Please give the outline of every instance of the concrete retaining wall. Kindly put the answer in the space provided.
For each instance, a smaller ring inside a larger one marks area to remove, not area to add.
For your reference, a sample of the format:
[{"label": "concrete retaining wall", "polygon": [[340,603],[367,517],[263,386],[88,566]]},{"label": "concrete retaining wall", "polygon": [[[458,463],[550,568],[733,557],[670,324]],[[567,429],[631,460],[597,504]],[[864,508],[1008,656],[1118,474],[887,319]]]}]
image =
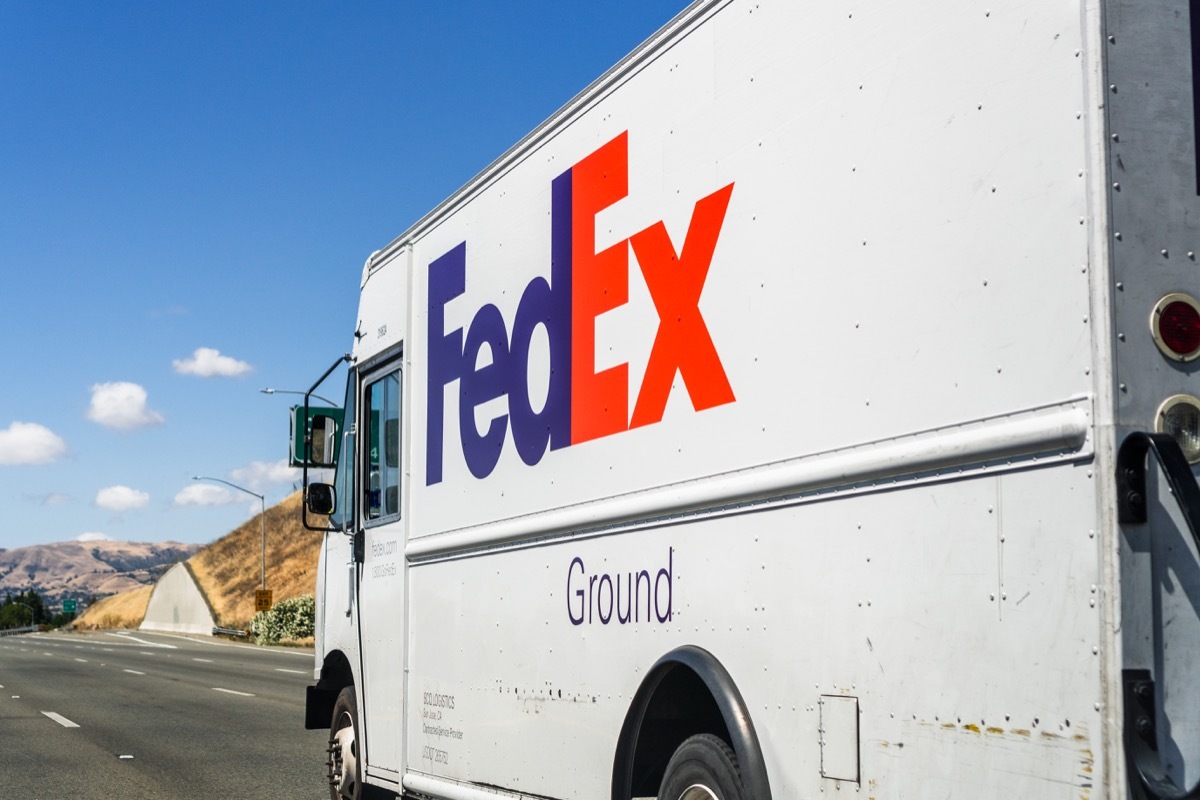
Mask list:
[{"label": "concrete retaining wall", "polygon": [[186,564],[181,562],[169,569],[157,582],[152,592],[141,628],[142,630],[193,633],[211,635],[215,624],[214,616],[207,601]]}]

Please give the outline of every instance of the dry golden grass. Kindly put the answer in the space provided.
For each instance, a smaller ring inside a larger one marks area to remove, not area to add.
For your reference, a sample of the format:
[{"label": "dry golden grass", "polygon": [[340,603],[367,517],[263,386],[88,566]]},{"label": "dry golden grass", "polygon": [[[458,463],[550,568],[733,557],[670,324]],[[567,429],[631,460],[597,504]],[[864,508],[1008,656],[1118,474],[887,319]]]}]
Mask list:
[{"label": "dry golden grass", "polygon": [[[188,564],[216,617],[217,624],[223,627],[245,629],[255,612],[255,590],[260,588],[262,549],[259,514],[188,559]],[[323,534],[304,529],[301,519],[302,492],[297,492],[266,511],[266,585],[273,593],[274,602],[314,593],[317,566]],[[74,627],[81,629],[136,628],[144,617],[153,586],[144,586],[99,600],[75,621]]]},{"label": "dry golden grass", "polygon": [[148,585],[104,598],[89,607],[74,623],[74,628],[84,630],[107,629],[133,629],[139,626],[145,614],[153,586]]},{"label": "dry golden grass", "polygon": [[[255,590],[260,587],[262,549],[258,515],[195,555],[188,562],[217,619],[217,624],[223,627],[246,628],[255,612]],[[266,511],[266,587],[273,592],[274,602],[314,593],[317,565],[323,534],[304,529],[301,520],[302,492],[297,492]]]}]

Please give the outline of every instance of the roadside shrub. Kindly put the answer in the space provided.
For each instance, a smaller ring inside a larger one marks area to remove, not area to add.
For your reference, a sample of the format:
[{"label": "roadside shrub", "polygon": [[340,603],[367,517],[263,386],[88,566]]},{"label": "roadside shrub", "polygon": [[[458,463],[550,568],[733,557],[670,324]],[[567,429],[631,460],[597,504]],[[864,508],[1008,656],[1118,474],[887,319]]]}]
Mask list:
[{"label": "roadside shrub", "polygon": [[257,613],[251,621],[250,632],[259,643],[275,643],[282,640],[301,639],[314,636],[315,604],[314,597],[309,594],[282,601],[274,606],[271,610]]}]

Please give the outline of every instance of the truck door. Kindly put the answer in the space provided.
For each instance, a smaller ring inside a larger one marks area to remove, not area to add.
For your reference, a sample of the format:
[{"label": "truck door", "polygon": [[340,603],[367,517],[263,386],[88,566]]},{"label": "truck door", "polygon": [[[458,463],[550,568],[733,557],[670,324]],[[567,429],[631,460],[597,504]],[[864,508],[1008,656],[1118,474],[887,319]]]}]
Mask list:
[{"label": "truck door", "polygon": [[367,775],[399,782],[401,763],[400,745],[403,713],[403,644],[405,631],[404,525],[401,508],[403,464],[401,433],[402,385],[401,360],[396,358],[363,374],[357,442],[360,474],[358,529],[355,536],[358,565],[358,602],[362,684],[359,696],[359,710],[365,737]]}]

